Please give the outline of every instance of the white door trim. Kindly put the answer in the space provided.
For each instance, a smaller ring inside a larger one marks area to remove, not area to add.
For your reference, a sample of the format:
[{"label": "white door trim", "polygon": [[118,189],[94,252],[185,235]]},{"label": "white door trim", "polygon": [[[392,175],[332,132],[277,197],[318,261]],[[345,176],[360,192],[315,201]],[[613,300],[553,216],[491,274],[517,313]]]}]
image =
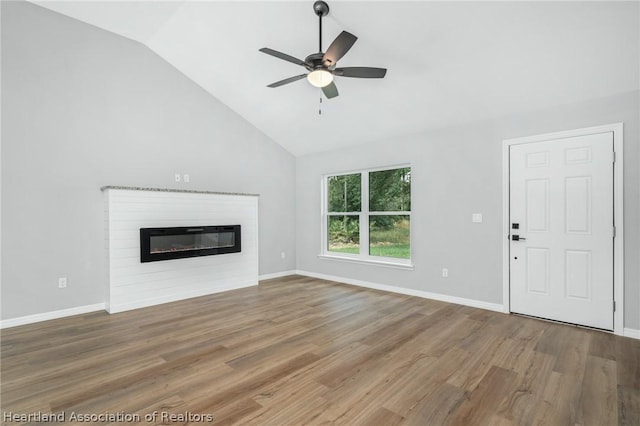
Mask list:
[{"label": "white door trim", "polygon": [[509,153],[511,145],[530,143],[609,132],[613,132],[615,157],[614,170],[614,224],[616,228],[616,236],[614,242],[614,298],[616,309],[614,315],[614,334],[623,335],[624,329],[624,253],[623,188],[623,123],[612,124],[532,136],[503,140],[502,160],[503,178],[503,218],[502,222],[503,258],[503,308],[506,313],[510,312],[509,281],[509,234],[510,230],[509,219],[509,208],[510,204],[509,193]]}]

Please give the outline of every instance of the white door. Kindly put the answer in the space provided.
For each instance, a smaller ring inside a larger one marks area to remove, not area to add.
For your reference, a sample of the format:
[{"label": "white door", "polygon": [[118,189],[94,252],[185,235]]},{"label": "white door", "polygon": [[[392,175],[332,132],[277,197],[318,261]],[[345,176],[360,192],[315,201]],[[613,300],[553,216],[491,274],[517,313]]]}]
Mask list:
[{"label": "white door", "polygon": [[613,196],[613,132],[589,135],[510,146],[510,306],[512,312],[605,329],[613,330],[613,239],[614,235]]}]

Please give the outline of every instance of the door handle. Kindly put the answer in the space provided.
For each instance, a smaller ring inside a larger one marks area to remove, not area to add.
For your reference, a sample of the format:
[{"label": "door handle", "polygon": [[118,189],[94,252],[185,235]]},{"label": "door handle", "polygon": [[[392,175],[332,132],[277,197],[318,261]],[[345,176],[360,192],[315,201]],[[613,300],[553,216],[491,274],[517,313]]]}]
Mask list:
[{"label": "door handle", "polygon": [[527,239],[523,237],[521,237],[518,235],[512,235],[512,241],[524,241]]}]

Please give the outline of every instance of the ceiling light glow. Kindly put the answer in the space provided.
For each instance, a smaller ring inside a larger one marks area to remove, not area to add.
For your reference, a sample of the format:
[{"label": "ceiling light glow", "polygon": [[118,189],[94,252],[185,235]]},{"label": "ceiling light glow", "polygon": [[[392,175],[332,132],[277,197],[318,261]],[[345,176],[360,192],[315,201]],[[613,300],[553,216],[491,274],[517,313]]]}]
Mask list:
[{"label": "ceiling light glow", "polygon": [[332,83],[333,79],[333,74],[326,70],[322,69],[318,69],[309,73],[307,76],[309,83],[316,87],[322,88]]}]

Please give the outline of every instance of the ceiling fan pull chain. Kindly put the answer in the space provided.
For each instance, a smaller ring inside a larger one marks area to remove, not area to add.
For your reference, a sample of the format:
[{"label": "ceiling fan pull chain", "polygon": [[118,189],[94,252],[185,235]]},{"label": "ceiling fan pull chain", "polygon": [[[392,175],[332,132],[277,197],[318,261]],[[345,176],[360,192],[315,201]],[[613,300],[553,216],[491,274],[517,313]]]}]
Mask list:
[{"label": "ceiling fan pull chain", "polygon": [[319,109],[318,111],[319,115],[322,115],[322,108],[321,110],[322,104],[322,97],[320,97],[319,100]]}]

